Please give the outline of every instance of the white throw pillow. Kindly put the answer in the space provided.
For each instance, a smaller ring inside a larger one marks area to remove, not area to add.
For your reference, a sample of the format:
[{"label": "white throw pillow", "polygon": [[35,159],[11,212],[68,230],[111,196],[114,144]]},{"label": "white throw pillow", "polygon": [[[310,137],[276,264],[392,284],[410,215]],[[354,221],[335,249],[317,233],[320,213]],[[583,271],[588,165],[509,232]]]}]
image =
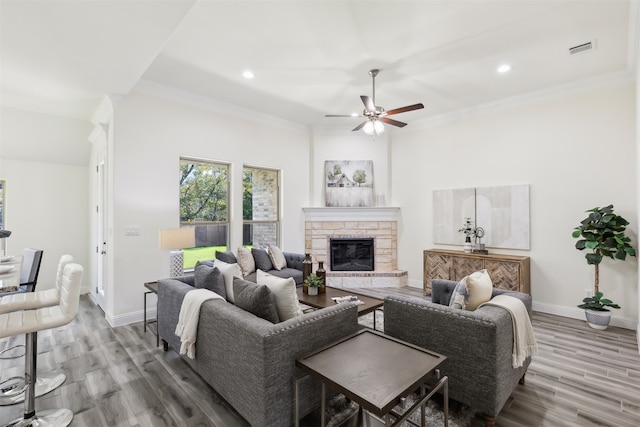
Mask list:
[{"label": "white throw pillow", "polygon": [[275,296],[276,307],[281,322],[303,314],[301,307],[299,303],[296,291],[296,285],[293,278],[280,278],[269,274],[259,269],[257,271],[257,284],[262,285],[266,285]]},{"label": "white throw pillow", "polygon": [[250,249],[245,247],[239,247],[237,253],[237,261],[242,271],[243,276],[246,276],[256,271],[255,261]]},{"label": "white throw pillow", "polygon": [[486,269],[484,269],[473,273],[464,279],[466,285],[468,296],[466,302],[465,309],[471,311],[475,310],[479,305],[490,300],[492,295],[493,289],[492,281]]},{"label": "white throw pillow", "polygon": [[274,269],[279,270],[287,267],[286,260],[281,249],[272,245],[268,245],[268,253],[273,265]]},{"label": "white throw pillow", "polygon": [[227,301],[234,303],[233,284],[233,280],[234,276],[242,278],[242,271],[237,263],[231,264],[226,263],[222,261],[216,259],[214,262],[214,267],[217,267],[221,272],[223,276],[224,280]]}]

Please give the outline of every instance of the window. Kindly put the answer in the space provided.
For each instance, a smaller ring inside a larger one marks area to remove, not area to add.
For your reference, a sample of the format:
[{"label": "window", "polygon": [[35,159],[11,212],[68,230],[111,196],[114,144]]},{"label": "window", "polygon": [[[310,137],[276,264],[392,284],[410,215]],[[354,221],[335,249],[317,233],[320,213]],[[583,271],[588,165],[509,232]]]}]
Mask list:
[{"label": "window", "polygon": [[180,227],[195,227],[196,247],[184,249],[184,265],[185,269],[193,268],[198,260],[208,260],[215,259],[215,251],[226,251],[229,243],[229,218],[228,214],[229,198],[229,166],[226,164],[186,158],[180,158]]},{"label": "window", "polygon": [[280,227],[279,202],[279,172],[275,170],[244,166],[243,171],[243,245],[261,247],[272,245],[279,246]]}]

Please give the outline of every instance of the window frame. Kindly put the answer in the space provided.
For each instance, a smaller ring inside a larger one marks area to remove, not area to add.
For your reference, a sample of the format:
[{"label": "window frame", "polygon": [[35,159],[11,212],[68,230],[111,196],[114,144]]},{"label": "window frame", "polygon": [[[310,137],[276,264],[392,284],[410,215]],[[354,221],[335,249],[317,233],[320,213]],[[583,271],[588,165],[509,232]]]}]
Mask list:
[{"label": "window frame", "polygon": [[[243,233],[245,225],[253,226],[255,224],[275,224],[275,239],[276,237],[275,245],[281,248],[282,234],[282,170],[278,168],[267,167],[248,164],[243,164],[242,171],[242,199],[244,203],[244,173],[246,169],[259,170],[271,172],[276,172],[276,183],[275,206],[277,210],[274,220],[244,220],[244,210],[242,217]],[[244,234],[242,244],[245,245],[244,238]]]}]

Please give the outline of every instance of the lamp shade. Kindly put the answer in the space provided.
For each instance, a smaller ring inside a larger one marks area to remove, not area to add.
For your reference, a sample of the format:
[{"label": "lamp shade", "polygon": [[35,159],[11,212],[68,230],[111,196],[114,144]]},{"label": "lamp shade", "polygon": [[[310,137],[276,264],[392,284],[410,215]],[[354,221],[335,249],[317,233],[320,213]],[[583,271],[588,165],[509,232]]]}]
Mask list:
[{"label": "lamp shade", "polygon": [[159,235],[159,247],[162,249],[168,249],[172,250],[186,248],[190,248],[195,246],[195,232],[194,228],[181,228],[177,229],[161,229]]}]

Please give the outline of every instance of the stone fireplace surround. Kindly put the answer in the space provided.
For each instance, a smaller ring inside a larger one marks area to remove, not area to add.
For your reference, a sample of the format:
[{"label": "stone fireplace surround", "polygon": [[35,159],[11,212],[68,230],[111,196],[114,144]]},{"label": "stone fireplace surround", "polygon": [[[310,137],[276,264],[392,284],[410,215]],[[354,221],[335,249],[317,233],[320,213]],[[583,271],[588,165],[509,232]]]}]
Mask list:
[{"label": "stone fireplace surround", "polygon": [[[397,269],[397,222],[400,208],[394,207],[349,208],[308,207],[303,209],[305,216],[305,252],[311,254],[314,263],[313,272],[317,270],[319,261],[323,261],[328,285],[340,288],[361,287],[403,287],[408,285],[408,275],[407,271]],[[335,272],[331,271],[329,251],[329,239],[333,238],[358,238],[369,237],[374,239],[375,271],[343,271]]]}]

